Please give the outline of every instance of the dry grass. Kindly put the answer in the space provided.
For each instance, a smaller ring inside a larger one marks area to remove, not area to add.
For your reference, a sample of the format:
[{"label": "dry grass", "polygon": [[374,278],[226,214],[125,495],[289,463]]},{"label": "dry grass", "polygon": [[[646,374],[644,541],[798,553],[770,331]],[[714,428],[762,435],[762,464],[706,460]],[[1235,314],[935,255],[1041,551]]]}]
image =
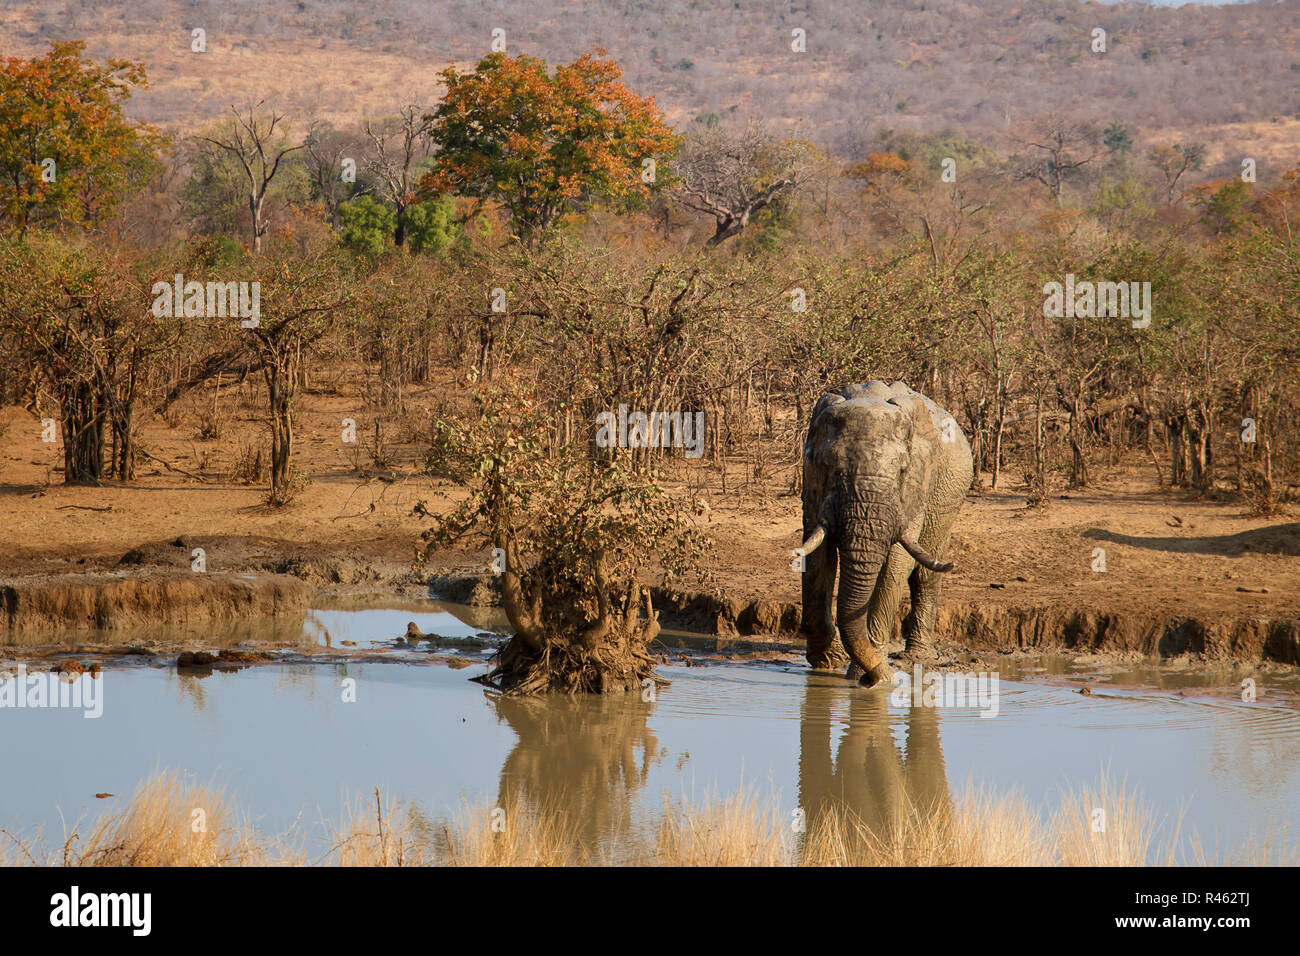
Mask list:
[{"label": "dry grass", "polygon": [[811,828],[799,861],[805,866],[1026,866],[1051,864],[1050,853],[1053,835],[1028,803],[1013,793],[999,797],[986,790],[968,788],[952,807],[946,804],[932,807],[904,806],[892,815],[888,824],[873,831],[852,814],[842,810],[829,812]]},{"label": "dry grass", "polygon": [[[1098,787],[1081,787],[1067,794],[1055,819],[1056,850],[1061,864],[1072,866],[1112,866],[1175,865],[1182,812],[1164,843],[1156,845],[1156,822],[1134,794],[1126,792],[1123,784],[1104,777]],[[1105,826],[1103,830],[1093,829],[1097,825]]]},{"label": "dry grass", "polygon": [[379,797],[350,809],[330,831],[329,849],[314,857],[299,849],[302,833],[267,839],[232,814],[221,794],[165,774],[142,784],[123,810],[107,813],[83,833],[76,827],[53,852],[0,831],[0,865],[147,866],[329,865],[346,866],[560,866],[616,863],[647,866],[985,866],[1297,865],[1300,855],[1284,834],[1273,833],[1232,848],[1208,850],[1196,835],[1181,843],[1181,812],[1168,828],[1122,783],[1103,777],[1098,787],[1080,787],[1065,794],[1056,813],[1041,815],[1022,797],[968,787],[951,805],[901,808],[874,831],[842,808],[827,809],[802,828],[781,815],[777,801],[764,799],[751,789],[697,805],[669,801],[647,835],[621,834],[613,848],[584,848],[561,807],[541,812],[466,805],[453,817],[433,821],[416,808],[384,803]]},{"label": "dry grass", "polygon": [[377,791],[372,806],[349,808],[341,825],[331,828],[331,848],[322,862],[345,866],[553,866],[576,865],[586,862],[561,814],[506,814],[487,806],[463,806],[458,814],[446,820],[432,821],[416,808],[382,803]]},{"label": "dry grass", "polygon": [[775,802],[764,804],[753,790],[744,790],[718,802],[707,798],[698,808],[684,803],[667,806],[659,826],[653,854],[638,861],[650,865],[679,866],[766,866],[787,865],[792,862],[792,829],[790,823],[781,818]]},{"label": "dry grass", "polygon": [[149,779],[138,788],[122,810],[104,814],[83,833],[79,824],[74,826],[56,850],[47,850],[40,837],[30,845],[5,832],[0,851],[0,865],[129,866],[151,867],[224,866],[252,865],[269,861],[269,848],[252,828],[233,814],[223,793],[181,779],[177,774],[165,774]]}]

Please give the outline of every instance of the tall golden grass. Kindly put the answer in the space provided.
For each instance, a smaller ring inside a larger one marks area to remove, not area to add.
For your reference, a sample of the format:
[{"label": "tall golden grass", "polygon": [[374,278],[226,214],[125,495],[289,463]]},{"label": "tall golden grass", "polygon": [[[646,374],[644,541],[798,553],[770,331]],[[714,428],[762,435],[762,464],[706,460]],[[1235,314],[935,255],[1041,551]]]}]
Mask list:
[{"label": "tall golden grass", "polygon": [[64,836],[62,843],[52,851],[45,848],[40,838],[31,844],[0,830],[0,865],[125,866],[239,866],[267,862],[269,843],[233,813],[223,792],[182,780],[178,775],[167,772],[145,781],[121,810],[103,814],[83,831],[79,824]]},{"label": "tall golden grass", "polygon": [[601,848],[585,847],[560,808],[502,810],[484,805],[464,805],[456,815],[434,821],[416,808],[375,799],[352,806],[338,823],[328,825],[327,849],[308,853],[300,828],[278,836],[263,835],[232,811],[223,793],[165,774],[144,782],[121,810],[107,812],[83,831],[77,826],[53,849],[0,830],[0,865],[141,866],[335,865],[340,866],[560,866],[606,864],[653,866],[1037,866],[1230,865],[1297,865],[1300,856],[1283,831],[1230,848],[1208,849],[1196,835],[1182,841],[1181,813],[1168,828],[1122,783],[1103,777],[1099,785],[1067,791],[1055,812],[1039,813],[1022,797],[968,786],[950,805],[900,808],[873,831],[844,808],[829,808],[798,829],[780,813],[778,801],[763,799],[752,789],[695,804],[670,800],[644,833],[622,833]]}]

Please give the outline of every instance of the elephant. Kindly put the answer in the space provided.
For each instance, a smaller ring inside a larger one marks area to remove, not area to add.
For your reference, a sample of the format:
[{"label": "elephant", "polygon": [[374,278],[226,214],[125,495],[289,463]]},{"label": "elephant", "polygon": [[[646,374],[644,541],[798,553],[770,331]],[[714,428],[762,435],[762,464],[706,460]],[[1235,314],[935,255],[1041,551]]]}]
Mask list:
[{"label": "elephant", "polygon": [[917,661],[933,658],[939,576],[953,567],[943,560],[955,517],[971,485],[974,472],[970,445],[954,418],[932,400],[900,382],[869,381],[822,395],[810,416],[803,465],[803,544],[793,554],[803,560],[801,629],[807,641],[806,657],[813,669],[837,669],[849,664],[847,676],[868,687],[886,680],[893,674],[883,652],[892,635],[905,588],[910,590],[910,610],[903,623],[904,657]]}]

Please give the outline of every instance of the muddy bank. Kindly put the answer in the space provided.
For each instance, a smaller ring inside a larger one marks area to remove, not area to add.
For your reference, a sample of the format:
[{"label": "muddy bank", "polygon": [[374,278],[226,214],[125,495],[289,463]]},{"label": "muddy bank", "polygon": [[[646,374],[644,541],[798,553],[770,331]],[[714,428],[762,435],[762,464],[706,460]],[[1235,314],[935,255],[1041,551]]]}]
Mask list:
[{"label": "muddy bank", "polygon": [[209,570],[218,571],[289,575],[315,587],[387,584],[410,574],[410,563],[355,555],[344,549],[332,550],[299,545],[274,539],[232,535],[187,535],[168,540],[147,542],[133,547],[120,557],[102,564],[117,570],[135,568],[167,568],[189,571],[193,549],[202,548]]},{"label": "muddy bank", "polygon": [[8,643],[15,643],[20,635],[55,630],[118,630],[159,624],[178,625],[268,617],[295,616],[300,621],[307,607],[308,589],[297,577],[280,574],[195,573],[187,570],[155,569],[125,572],[45,575],[0,579],[0,632]]},{"label": "muddy bank", "polygon": [[[1300,666],[1300,617],[1226,616],[1211,618],[1171,614],[1160,611],[1108,613],[1095,608],[981,603],[957,603],[940,606],[936,622],[937,640],[956,649],[975,651],[1069,652],[1135,654],[1162,659],[1190,655],[1212,660],[1269,661]],[[717,633],[723,636],[759,636],[797,638],[802,613],[798,603],[760,599],[747,601],[678,589],[653,588],[654,602],[664,626]],[[426,581],[431,592],[444,599],[479,606],[496,605],[499,593],[491,575],[451,574],[432,576]],[[901,640],[898,626],[894,640]]]},{"label": "muddy bank", "polygon": [[[135,552],[114,569],[0,579],[0,640],[13,646],[50,631],[104,631],[163,626],[218,625],[239,621],[285,621],[299,632],[311,595],[359,590],[432,596],[476,608],[499,607],[499,584],[492,574],[463,570],[417,577],[399,567],[376,567],[354,558],[309,554],[258,556],[244,565],[247,571],[196,573],[172,563],[153,563],[161,556]],[[1112,610],[1060,603],[955,601],[939,607],[936,636],[947,651],[1111,654],[1169,659],[1186,656],[1211,660],[1300,664],[1300,615],[1182,614],[1157,606],[1148,611]],[[797,643],[801,613],[799,603],[764,599],[747,600],[685,589],[653,588],[654,602],[665,627],[729,637],[762,637]]]},{"label": "muddy bank", "polygon": [[972,650],[1069,651],[1131,653],[1163,658],[1194,655],[1212,660],[1271,661],[1293,665],[1300,664],[1300,620],[1292,618],[1234,617],[1211,619],[1150,613],[1104,613],[1096,610],[1049,607],[1015,607],[967,604],[940,608],[936,622],[939,638]]},{"label": "muddy bank", "polygon": [[[987,603],[958,603],[940,606],[936,620],[936,640],[962,650],[977,651],[1075,652],[1134,654],[1163,658],[1193,655],[1216,660],[1261,661],[1300,665],[1300,618],[1226,617],[1210,619],[1161,613],[1105,612],[1091,608],[1052,606],[1011,606]],[[798,603],[757,600],[748,603],[689,592],[657,590],[654,603],[665,620],[673,626],[695,628],[710,624],[719,635],[763,635],[796,637],[802,612]],[[900,643],[903,608],[893,638]]]}]

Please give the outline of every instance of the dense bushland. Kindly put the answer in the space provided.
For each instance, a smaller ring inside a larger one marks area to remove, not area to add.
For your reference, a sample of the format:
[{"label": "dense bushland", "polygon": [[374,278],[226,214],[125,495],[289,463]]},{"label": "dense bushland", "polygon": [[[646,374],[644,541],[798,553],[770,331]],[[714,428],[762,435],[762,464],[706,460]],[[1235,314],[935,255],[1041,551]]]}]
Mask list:
[{"label": "dense bushland", "polygon": [[[29,61],[5,61],[0,106],[22,133],[3,146],[0,254],[0,401],[24,405],[63,442],[65,482],[133,481],[141,417],[165,414],[184,394],[258,381],[269,447],[240,469],[245,480],[269,479],[269,503],[287,505],[310,479],[310,463],[294,462],[301,396],[343,365],[365,370],[364,421],[376,467],[397,433],[432,450],[429,471],[476,491],[479,512],[434,516],[440,541],[478,528],[509,560],[527,666],[498,673],[504,685],[593,689],[648,680],[645,635],[658,627],[635,585],[636,544],[682,548],[659,480],[675,459],[703,457],[703,466],[678,471],[690,484],[717,479],[728,494],[726,460],[745,460],[751,477],[787,472],[795,490],[805,414],[822,391],[865,379],[902,379],[948,406],[971,437],[979,486],[1010,487],[1037,506],[1124,460],[1150,461],[1153,484],[1237,499],[1257,514],[1282,508],[1300,489],[1300,249],[1300,169],[1202,179],[1197,144],[1140,151],[1127,131],[1043,118],[1028,152],[1005,154],[949,131],[884,137],[888,150],[839,158],[752,121],[733,127],[714,117],[671,131],[650,98],[629,91],[612,60],[588,55],[553,73],[537,59],[489,56],[470,74],[447,73],[448,102],[406,105],[396,116],[359,118],[356,131],[294,126],[293,117],[253,106],[160,152],[157,132],[124,119],[125,90],[144,79],[137,64],[96,65],[74,44]],[[630,411],[704,422],[696,442],[670,441],[601,441],[600,422]],[[82,127],[105,131],[61,156],[52,181],[42,157]],[[458,383],[420,414],[406,397],[435,378]],[[624,649],[618,674],[589,667],[607,637]],[[574,668],[537,676],[530,665],[553,650]],[[71,87],[44,112],[33,89]],[[113,201],[86,202],[106,182]],[[507,396],[527,395],[526,416]],[[204,433],[221,434],[215,411]]]}]

